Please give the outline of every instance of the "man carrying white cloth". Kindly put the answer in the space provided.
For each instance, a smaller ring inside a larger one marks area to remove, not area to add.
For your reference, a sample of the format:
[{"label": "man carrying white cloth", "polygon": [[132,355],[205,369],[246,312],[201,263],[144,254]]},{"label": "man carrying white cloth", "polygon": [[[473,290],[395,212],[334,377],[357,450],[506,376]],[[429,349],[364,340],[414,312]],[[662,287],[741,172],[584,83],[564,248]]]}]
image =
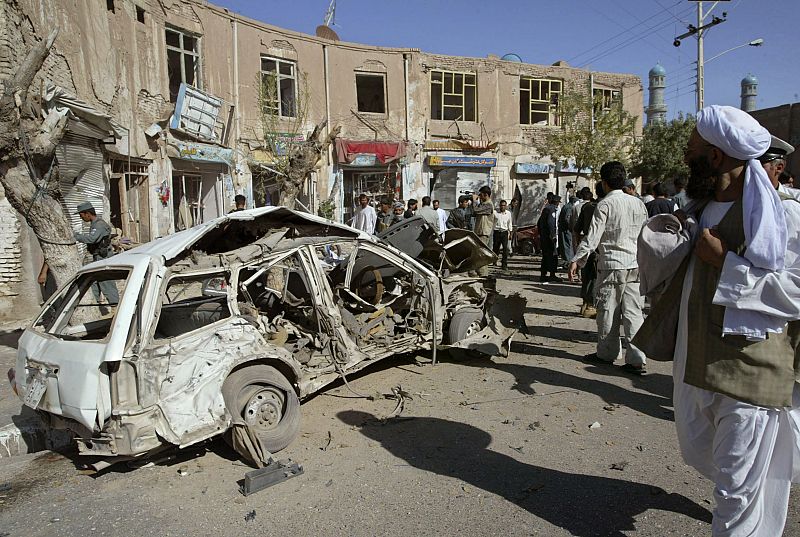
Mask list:
[{"label": "man carrying white cloth", "polygon": [[700,225],[695,245],[633,341],[647,350],[647,339],[657,340],[667,312],[678,309],[674,354],[674,399],[677,434],[684,460],[714,482],[713,536],[781,536],[786,520],[791,482],[800,476],[800,394],[794,348],[798,348],[800,309],[800,204],[776,193],[758,159],[770,145],[770,133],[747,113],[728,106],[710,106],[698,112],[697,125],[688,142],[684,159],[692,171],[686,193],[694,201],[684,208]]}]

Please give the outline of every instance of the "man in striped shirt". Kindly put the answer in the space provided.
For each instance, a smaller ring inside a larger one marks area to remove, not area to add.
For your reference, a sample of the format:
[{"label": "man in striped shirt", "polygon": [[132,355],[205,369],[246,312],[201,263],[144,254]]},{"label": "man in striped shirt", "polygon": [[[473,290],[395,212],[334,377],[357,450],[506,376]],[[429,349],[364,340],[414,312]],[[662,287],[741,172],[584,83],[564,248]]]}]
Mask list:
[{"label": "man in striped shirt", "polygon": [[597,205],[587,235],[583,239],[569,267],[570,278],[574,278],[577,268],[586,263],[592,251],[597,250],[597,281],[595,285],[595,306],[597,310],[598,342],[596,352],[585,357],[588,361],[610,365],[619,357],[621,350],[619,329],[621,323],[628,344],[623,371],[639,375],[644,374],[645,356],[641,351],[630,343],[643,321],[637,258],[637,238],[647,219],[647,213],[644,205],[638,198],[627,195],[622,191],[626,177],[624,166],[618,162],[608,162],[601,167],[600,173],[606,195]]}]

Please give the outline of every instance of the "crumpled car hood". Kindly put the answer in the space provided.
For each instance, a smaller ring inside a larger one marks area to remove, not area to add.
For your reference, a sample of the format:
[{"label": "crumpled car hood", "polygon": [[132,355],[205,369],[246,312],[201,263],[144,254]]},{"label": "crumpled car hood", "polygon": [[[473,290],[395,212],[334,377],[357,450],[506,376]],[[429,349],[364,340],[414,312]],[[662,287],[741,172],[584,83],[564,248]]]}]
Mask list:
[{"label": "crumpled car hood", "polygon": [[443,239],[439,238],[432,227],[419,215],[400,222],[378,235],[379,238],[415,259],[420,259],[436,270],[446,269],[453,273],[475,271],[495,261],[497,257],[472,231],[461,229],[446,229]]}]

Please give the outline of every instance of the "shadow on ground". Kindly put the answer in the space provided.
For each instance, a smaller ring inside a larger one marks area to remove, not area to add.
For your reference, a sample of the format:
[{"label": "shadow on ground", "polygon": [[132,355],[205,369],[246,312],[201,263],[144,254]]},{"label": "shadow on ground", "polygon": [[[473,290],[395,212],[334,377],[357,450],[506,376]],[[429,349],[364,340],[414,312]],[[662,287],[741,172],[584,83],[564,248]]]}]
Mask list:
[{"label": "shadow on ground", "polygon": [[671,494],[661,488],[631,481],[571,473],[520,462],[511,457],[488,449],[492,439],[489,433],[467,424],[435,418],[415,418],[404,420],[391,420],[383,424],[372,414],[356,411],[343,411],[336,415],[342,422],[356,427],[367,437],[377,441],[393,455],[422,470],[458,479],[472,486],[502,497],[529,511],[536,516],[577,536],[623,536],[622,532],[636,530],[636,518],[652,508],[673,512],[710,523],[712,513],[680,494]]}]

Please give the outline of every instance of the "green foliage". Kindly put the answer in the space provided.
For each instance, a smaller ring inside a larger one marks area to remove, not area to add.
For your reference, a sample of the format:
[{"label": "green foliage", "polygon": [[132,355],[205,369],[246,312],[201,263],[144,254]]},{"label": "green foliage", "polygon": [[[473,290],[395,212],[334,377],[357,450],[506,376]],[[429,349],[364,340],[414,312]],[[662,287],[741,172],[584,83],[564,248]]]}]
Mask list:
[{"label": "green foliage", "polygon": [[689,170],[683,161],[684,150],[695,125],[695,118],[691,116],[681,117],[665,123],[657,123],[649,124],[644,128],[643,137],[637,143],[634,166],[632,170],[633,175],[642,177],[647,183],[658,182],[670,182],[677,178],[688,178]]},{"label": "green foliage", "polygon": [[318,215],[329,220],[333,220],[335,213],[336,204],[334,199],[326,199],[319,203],[318,211]]},{"label": "green foliage", "polygon": [[590,168],[597,174],[603,163],[614,160],[619,161],[626,165],[630,164],[635,132],[636,118],[624,110],[620,102],[613,103],[609,110],[602,111],[602,98],[593,98],[588,91],[570,91],[563,94],[559,104],[561,128],[551,128],[539,143],[534,142],[535,148],[540,155],[548,157],[555,163],[561,163],[563,167],[573,160],[577,169]]}]

